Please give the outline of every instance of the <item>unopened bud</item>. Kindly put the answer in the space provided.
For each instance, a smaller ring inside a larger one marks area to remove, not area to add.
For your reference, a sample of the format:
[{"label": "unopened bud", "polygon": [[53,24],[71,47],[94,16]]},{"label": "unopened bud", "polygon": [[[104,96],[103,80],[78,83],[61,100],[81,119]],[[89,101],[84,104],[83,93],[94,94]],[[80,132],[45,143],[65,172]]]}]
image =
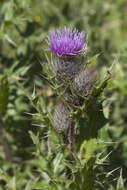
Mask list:
[{"label": "unopened bud", "polygon": [[93,67],[89,68],[84,69],[86,70],[81,70],[76,76],[73,83],[73,87],[76,94],[81,95],[83,95],[88,96],[92,88],[96,81],[97,74],[95,68]]},{"label": "unopened bud", "polygon": [[57,104],[54,111],[53,119],[54,123],[54,128],[55,126],[56,130],[60,132],[61,131],[66,132],[70,126],[71,125],[71,121],[70,112],[68,108],[64,103],[61,102]]}]

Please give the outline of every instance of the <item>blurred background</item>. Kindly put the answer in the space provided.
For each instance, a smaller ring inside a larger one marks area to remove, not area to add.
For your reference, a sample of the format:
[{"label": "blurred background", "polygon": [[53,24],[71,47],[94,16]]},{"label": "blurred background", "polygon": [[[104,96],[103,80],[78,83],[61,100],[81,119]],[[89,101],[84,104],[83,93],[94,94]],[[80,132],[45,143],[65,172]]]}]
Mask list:
[{"label": "blurred background", "polygon": [[[111,153],[108,159],[108,166],[103,166],[103,172],[115,170],[113,174],[115,180],[106,182],[104,186],[97,189],[115,190],[116,181],[121,173],[125,187],[127,188],[127,101],[127,16],[127,0],[68,0],[18,0],[0,0],[0,78],[1,82],[0,89],[0,114],[1,118],[0,127],[0,171],[0,190],[8,189],[9,190],[26,189],[30,190],[31,186],[24,188],[28,179],[31,185],[32,177],[31,170],[34,169],[34,163],[36,160],[32,161],[32,153],[34,150],[33,143],[28,132],[32,130],[35,134],[39,133],[44,135],[44,130],[41,124],[41,113],[35,116],[31,113],[36,113],[36,109],[26,96],[32,95],[35,103],[40,96],[43,108],[53,106],[53,93],[46,82],[41,76],[43,72],[41,65],[46,62],[44,51],[46,47],[45,39],[47,34],[51,29],[66,26],[76,27],[80,31],[85,31],[88,43],[87,52],[87,58],[99,53],[101,54],[97,60],[97,65],[102,71],[112,67],[112,83],[105,92],[107,98],[105,102],[104,111],[107,118],[109,118],[109,122],[100,132],[100,139],[106,142],[106,151]],[[18,188],[14,186],[15,180],[18,181]],[[36,89],[36,97],[34,100],[34,89]],[[38,105],[38,110],[42,109]]]}]

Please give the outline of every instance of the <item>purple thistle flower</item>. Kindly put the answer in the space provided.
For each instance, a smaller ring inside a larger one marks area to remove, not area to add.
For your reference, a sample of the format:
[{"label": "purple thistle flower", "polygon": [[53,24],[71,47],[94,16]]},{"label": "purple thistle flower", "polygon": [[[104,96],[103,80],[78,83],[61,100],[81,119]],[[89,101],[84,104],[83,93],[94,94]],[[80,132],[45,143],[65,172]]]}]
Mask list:
[{"label": "purple thistle flower", "polygon": [[62,29],[60,29],[55,32],[55,30],[52,30],[49,34],[47,38],[48,38],[47,42],[49,46],[50,50],[51,51],[56,54],[60,56],[65,55],[70,55],[70,56],[82,53],[84,53],[85,49],[84,32],[78,32],[78,30],[77,29],[71,30],[73,29],[65,27]]}]

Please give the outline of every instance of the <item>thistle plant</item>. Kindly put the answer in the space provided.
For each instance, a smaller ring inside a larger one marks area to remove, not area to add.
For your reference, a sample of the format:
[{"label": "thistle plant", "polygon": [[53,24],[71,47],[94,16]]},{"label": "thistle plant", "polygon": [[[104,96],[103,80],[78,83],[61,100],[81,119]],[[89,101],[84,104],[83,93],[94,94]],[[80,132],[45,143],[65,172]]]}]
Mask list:
[{"label": "thistle plant", "polygon": [[[62,84],[66,92],[65,95],[65,100],[67,104],[67,105],[61,100],[60,104],[56,106],[54,113],[54,124],[58,131],[62,130],[65,134],[65,129],[69,129],[71,132],[70,137],[71,141],[70,139],[71,151],[72,149],[72,143],[74,127],[73,122],[71,116],[71,110],[67,112],[70,98],[71,96],[73,105],[75,105],[75,98],[79,102],[79,98],[74,97],[71,91],[74,90],[70,88],[70,87],[76,76],[77,77],[78,77],[80,72],[83,67],[82,60],[80,56],[81,54],[85,52],[85,48],[86,44],[84,40],[84,32],[80,32],[76,29],[73,30],[69,28],[64,27],[64,29],[57,30],[57,32],[53,31],[49,34],[48,39],[48,43],[50,51],[53,53],[52,65],[52,69],[56,79],[57,84]],[[76,86],[76,83],[74,83],[74,86]],[[81,86],[78,88],[82,88]]]},{"label": "thistle plant", "polygon": [[[73,29],[65,27],[62,29],[60,29],[55,32],[55,30],[53,30],[49,33],[47,42],[49,47],[49,49],[52,53],[51,68],[53,76],[54,75],[56,83],[62,86],[60,90],[64,92],[62,97],[58,94],[60,103],[55,107],[54,112],[54,125],[57,130],[66,133],[66,130],[72,131],[75,130],[74,123],[75,123],[75,119],[80,121],[80,116],[84,113],[86,113],[86,118],[88,109],[87,107],[87,102],[91,103],[95,97],[93,94],[96,85],[97,79],[97,72],[94,66],[89,66],[89,64],[84,62],[83,56],[86,54],[86,43],[84,38],[85,36],[84,32],[80,32],[76,29],[72,30]],[[71,139],[73,134],[69,133],[70,137],[67,137]],[[71,129],[73,126],[73,130]]]},{"label": "thistle plant", "polygon": [[[126,35],[127,29],[126,15],[127,7],[127,0],[109,1],[78,1],[74,0],[66,1],[46,1],[8,0],[0,2],[0,103],[0,190],[44,190],[127,190],[127,132],[126,128],[127,90],[126,75],[127,69],[126,65],[127,55]],[[47,62],[42,54],[40,58],[42,42],[46,33],[49,28],[66,24],[79,27],[80,31],[76,29],[64,28],[58,30],[54,29],[54,37],[51,31],[48,35],[48,40],[49,51],[45,53],[48,61]],[[114,61],[113,72],[113,79],[109,84],[110,73],[108,74],[105,68],[112,64]],[[88,45],[86,41],[86,32],[82,32],[85,25],[88,29]],[[43,66],[42,71],[38,61],[39,57]],[[94,54],[101,51],[104,54],[100,56]],[[63,38],[58,37],[61,30]],[[43,74],[43,79],[39,76]],[[106,118],[110,120],[109,124]]]},{"label": "thistle plant", "polygon": [[[103,112],[103,108],[102,104],[103,100],[101,96],[105,87],[106,87],[110,78],[110,74],[108,72],[102,80],[99,79],[99,73],[96,68],[94,63],[98,55],[96,55],[88,61],[86,58],[87,53],[86,50],[86,45],[85,36],[84,32],[80,32],[76,29],[64,27],[64,28],[57,30],[53,30],[48,34],[47,39],[48,46],[51,53],[50,60],[47,56],[48,63],[45,70],[48,77],[49,82],[55,91],[57,95],[57,102],[54,108],[52,115],[52,129],[55,129],[59,137],[63,136],[62,137],[62,141],[65,146],[64,150],[68,150],[68,157],[66,154],[65,158],[71,163],[76,163],[75,170],[71,169],[71,176],[67,177],[67,179],[75,179],[75,184],[72,183],[72,189],[90,190],[93,188],[94,178],[94,170],[96,163],[96,158],[93,153],[94,149],[90,146],[92,142],[94,148],[95,146],[96,139],[98,135],[98,130],[106,124],[107,120],[104,116]],[[86,156],[86,154],[84,154],[84,150],[90,152],[90,156]],[[81,184],[77,185],[77,180],[81,181]],[[80,173],[82,175],[81,180],[79,177]],[[63,147],[61,143],[61,152]],[[91,150],[88,150],[89,144]],[[78,162],[80,162],[81,166],[80,168]],[[77,163],[77,158],[79,160]],[[86,166],[87,163],[88,169]]]}]

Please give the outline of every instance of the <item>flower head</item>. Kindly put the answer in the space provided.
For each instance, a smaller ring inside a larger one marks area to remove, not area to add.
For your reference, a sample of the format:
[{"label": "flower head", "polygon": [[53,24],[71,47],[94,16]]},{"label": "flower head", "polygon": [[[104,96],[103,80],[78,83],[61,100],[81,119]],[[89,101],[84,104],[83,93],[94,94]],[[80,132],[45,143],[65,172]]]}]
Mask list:
[{"label": "flower head", "polygon": [[81,53],[82,53],[86,50],[85,49],[84,32],[78,32],[78,30],[77,29],[71,30],[73,29],[65,27],[62,29],[60,29],[55,32],[55,30],[53,30],[49,33],[47,42],[49,46],[50,50],[51,51],[56,54],[61,56],[64,55],[75,55]]}]

